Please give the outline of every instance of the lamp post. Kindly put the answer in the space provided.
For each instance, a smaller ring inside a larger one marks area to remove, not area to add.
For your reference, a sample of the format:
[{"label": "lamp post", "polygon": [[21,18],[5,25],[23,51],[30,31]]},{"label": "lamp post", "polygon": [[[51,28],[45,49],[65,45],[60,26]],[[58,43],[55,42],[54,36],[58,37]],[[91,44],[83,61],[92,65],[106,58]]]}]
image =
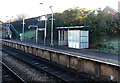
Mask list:
[{"label": "lamp post", "polygon": [[46,43],[46,35],[47,23],[47,13],[45,16],[45,26],[44,37],[44,46]]},{"label": "lamp post", "polygon": [[52,16],[51,23],[51,44],[49,45],[53,46],[53,13],[52,6],[48,7],[51,9]]},{"label": "lamp post", "polygon": [[24,20],[26,19],[23,19],[23,23],[21,24],[23,24],[22,31],[22,40],[21,41],[25,40],[24,39],[24,27],[25,23]]},{"label": "lamp post", "polygon": [[[45,14],[45,26],[44,37],[44,46],[46,43],[46,34],[47,22],[47,14]],[[41,3],[39,4],[43,5],[45,4]]]},{"label": "lamp post", "polygon": [[36,44],[38,41],[38,27],[36,25]]}]

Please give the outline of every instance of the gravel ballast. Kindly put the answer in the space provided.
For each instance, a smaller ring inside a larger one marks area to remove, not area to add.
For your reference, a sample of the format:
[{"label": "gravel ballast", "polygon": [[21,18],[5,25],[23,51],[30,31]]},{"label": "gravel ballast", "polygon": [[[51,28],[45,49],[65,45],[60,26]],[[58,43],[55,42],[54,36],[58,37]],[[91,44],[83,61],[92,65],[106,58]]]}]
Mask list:
[{"label": "gravel ballast", "polygon": [[33,68],[22,62],[11,56],[7,54],[3,53],[3,57],[2,55],[3,59],[3,62],[6,64],[14,71],[22,78],[26,81],[30,83],[36,82],[43,83],[43,82],[46,83],[47,82],[52,83],[56,83],[56,81],[53,77],[49,76],[44,73],[39,71],[34,68]]}]

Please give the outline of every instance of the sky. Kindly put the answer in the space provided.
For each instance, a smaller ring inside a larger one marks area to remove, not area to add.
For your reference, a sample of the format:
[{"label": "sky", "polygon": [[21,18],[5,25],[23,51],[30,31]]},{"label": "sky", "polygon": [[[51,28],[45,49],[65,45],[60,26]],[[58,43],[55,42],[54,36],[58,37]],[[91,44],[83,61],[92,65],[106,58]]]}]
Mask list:
[{"label": "sky", "polygon": [[[103,9],[107,6],[109,6],[116,10],[118,10],[118,3],[120,0],[0,0],[0,21],[4,21],[3,22],[7,20],[12,19],[12,16],[14,19],[17,15],[24,14],[25,14],[29,17],[27,18],[36,17],[44,14],[51,13],[51,11],[49,7],[50,6],[52,5],[53,12],[61,12],[69,8],[76,8],[74,7],[86,8],[92,10],[99,8]],[[43,5],[39,4],[41,3],[45,3]]]}]

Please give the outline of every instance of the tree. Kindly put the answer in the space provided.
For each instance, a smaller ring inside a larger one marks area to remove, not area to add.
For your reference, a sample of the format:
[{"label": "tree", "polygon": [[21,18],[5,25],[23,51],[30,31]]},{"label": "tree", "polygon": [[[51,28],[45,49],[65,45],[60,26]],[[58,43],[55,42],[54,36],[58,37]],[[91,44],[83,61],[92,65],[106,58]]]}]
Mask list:
[{"label": "tree", "polygon": [[64,26],[64,20],[65,20],[63,16],[63,13],[59,12],[58,12],[54,14],[54,19],[55,19],[54,23],[55,27],[62,26]]},{"label": "tree", "polygon": [[[91,27],[93,28],[89,30],[91,31],[93,35],[100,36],[101,35],[105,35],[109,33],[111,33],[111,29],[113,26],[113,15],[111,14],[109,14],[105,12],[100,9],[96,9],[98,10],[94,10],[91,12],[89,14],[84,20],[84,24],[87,25],[93,26]],[[94,13],[97,12],[97,14]]]},{"label": "tree", "polygon": [[68,26],[73,26],[80,25],[84,25],[83,21],[89,13],[90,11],[84,8],[81,9],[78,7],[74,8],[70,8],[64,11],[63,14],[65,21],[64,19],[64,24]]},{"label": "tree", "polygon": [[28,17],[28,15],[26,14],[20,14],[15,17],[10,19],[11,22],[18,21],[22,20]]}]

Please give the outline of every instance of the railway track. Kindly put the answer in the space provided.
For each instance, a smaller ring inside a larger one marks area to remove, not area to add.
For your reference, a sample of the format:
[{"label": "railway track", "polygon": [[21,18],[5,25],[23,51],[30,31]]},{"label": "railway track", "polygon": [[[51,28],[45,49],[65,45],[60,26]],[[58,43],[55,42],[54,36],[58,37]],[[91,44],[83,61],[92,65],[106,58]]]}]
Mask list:
[{"label": "railway track", "polygon": [[80,83],[78,82],[82,83],[91,82],[89,81],[93,82],[94,81],[95,83],[95,80],[92,80],[79,75],[76,75],[70,72],[69,72],[66,70],[56,66],[43,59],[40,59],[39,57],[39,60],[35,58],[37,57],[33,57],[33,55],[26,53],[23,52],[9,47],[5,46],[4,45],[2,50],[8,54],[13,56],[14,57],[20,60],[33,67],[33,68],[37,68],[36,69],[44,72],[48,75],[53,77],[58,80],[59,80],[58,82],[73,83],[73,82]]},{"label": "railway track", "polygon": [[22,78],[9,68],[5,63],[1,62],[0,63],[1,65],[2,63],[2,69],[1,67],[2,71],[1,69],[2,73],[2,83],[26,83]]}]

